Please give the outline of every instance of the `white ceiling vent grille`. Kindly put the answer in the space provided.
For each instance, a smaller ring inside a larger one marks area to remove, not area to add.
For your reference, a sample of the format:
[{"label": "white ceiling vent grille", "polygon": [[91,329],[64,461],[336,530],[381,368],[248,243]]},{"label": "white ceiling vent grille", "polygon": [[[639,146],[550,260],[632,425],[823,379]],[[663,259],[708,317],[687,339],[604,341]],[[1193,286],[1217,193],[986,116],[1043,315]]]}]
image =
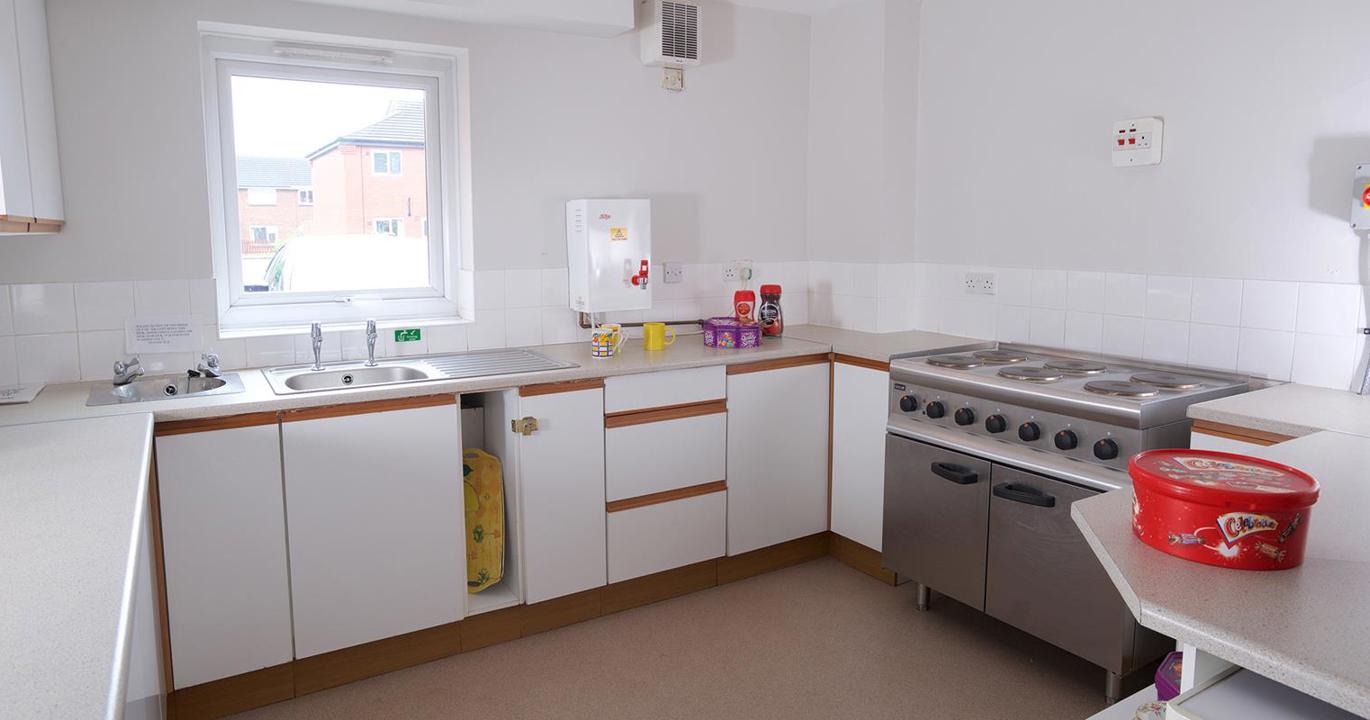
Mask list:
[{"label": "white ceiling vent grille", "polygon": [[644,0],[643,4],[645,24],[641,33],[642,60],[645,64],[653,66],[695,66],[700,63],[699,40],[700,7],[694,4],[669,0]]}]

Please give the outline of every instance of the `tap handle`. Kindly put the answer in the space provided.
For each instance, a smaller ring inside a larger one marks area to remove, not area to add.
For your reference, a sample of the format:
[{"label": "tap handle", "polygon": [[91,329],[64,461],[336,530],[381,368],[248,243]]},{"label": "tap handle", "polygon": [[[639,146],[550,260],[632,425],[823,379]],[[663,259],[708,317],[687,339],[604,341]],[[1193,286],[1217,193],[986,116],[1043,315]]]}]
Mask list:
[{"label": "tap handle", "polygon": [[218,354],[213,352],[207,352],[202,355],[202,360],[207,368],[216,370],[219,368],[221,360]]},{"label": "tap handle", "polygon": [[140,360],[136,355],[128,360],[116,360],[114,364],[114,370],[115,374],[122,375],[140,367]]},{"label": "tap handle", "polygon": [[375,319],[367,320],[366,329],[366,334],[368,338],[375,338],[377,335],[377,328]]},{"label": "tap handle", "polygon": [[311,324],[310,334],[312,339],[317,340],[322,340],[322,328],[320,323],[315,322]]}]

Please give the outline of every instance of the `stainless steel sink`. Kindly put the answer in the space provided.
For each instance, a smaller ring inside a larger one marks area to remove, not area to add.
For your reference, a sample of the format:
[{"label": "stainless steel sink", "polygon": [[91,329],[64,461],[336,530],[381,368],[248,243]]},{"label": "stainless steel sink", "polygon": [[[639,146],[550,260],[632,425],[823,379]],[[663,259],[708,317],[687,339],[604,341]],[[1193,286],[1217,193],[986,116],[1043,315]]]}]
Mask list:
[{"label": "stainless steel sink", "polygon": [[97,406],[242,393],[244,389],[238,373],[227,373],[218,378],[178,376],[168,376],[145,378],[120,386],[106,385],[92,388],[85,406]]},{"label": "stainless steel sink", "polygon": [[319,371],[306,364],[265,369],[263,373],[276,395],[282,395],[343,389],[513,374],[571,368],[576,364],[556,361],[534,352],[521,349],[505,349],[432,356],[381,360],[372,368],[359,361],[326,364]]}]

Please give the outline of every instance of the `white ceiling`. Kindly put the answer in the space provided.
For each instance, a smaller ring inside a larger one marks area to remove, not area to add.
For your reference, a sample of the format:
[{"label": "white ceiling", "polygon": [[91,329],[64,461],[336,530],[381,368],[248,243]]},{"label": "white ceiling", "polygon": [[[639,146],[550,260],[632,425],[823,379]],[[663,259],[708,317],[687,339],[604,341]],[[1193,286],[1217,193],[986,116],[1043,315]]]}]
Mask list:
[{"label": "white ceiling", "polygon": [[512,25],[610,38],[633,29],[635,4],[632,0],[307,0],[312,2],[452,20]]},{"label": "white ceiling", "polygon": [[725,0],[734,4],[779,11],[810,15],[819,15],[839,7],[853,4],[862,0]]}]

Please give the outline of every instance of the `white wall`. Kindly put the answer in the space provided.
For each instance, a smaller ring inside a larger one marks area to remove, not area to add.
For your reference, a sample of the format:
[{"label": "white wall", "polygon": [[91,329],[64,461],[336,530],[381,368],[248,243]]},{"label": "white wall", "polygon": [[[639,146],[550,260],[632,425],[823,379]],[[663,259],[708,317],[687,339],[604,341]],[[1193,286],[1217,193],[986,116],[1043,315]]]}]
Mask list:
[{"label": "white wall", "polygon": [[470,49],[475,260],[477,269],[552,268],[565,266],[563,202],[575,196],[650,195],[655,200],[657,258],[710,263],[746,257],[762,260],[796,260],[804,257],[806,180],[809,20],[804,16],[711,3],[705,7],[704,65],[686,72],[687,91],[676,96],[659,89],[660,70],[639,63],[637,34],[604,39],[420,18],[273,0],[126,0],[51,0],[49,12],[56,108],[68,226],[58,236],[4,239],[0,244],[0,283],[114,280],[198,279],[211,276],[196,21],[209,20],[452,45]]},{"label": "white wall", "polygon": [[[1336,282],[1363,281],[1362,244],[1349,228],[1352,171],[1370,158],[1370,21],[1363,0],[1288,2],[1284,0],[1160,0],[1142,5],[1113,0],[927,0],[922,16],[916,256],[917,261],[1178,275]],[[1166,118],[1164,163],[1152,168],[1114,169],[1109,166],[1108,133],[1114,120],[1154,114]]]}]

